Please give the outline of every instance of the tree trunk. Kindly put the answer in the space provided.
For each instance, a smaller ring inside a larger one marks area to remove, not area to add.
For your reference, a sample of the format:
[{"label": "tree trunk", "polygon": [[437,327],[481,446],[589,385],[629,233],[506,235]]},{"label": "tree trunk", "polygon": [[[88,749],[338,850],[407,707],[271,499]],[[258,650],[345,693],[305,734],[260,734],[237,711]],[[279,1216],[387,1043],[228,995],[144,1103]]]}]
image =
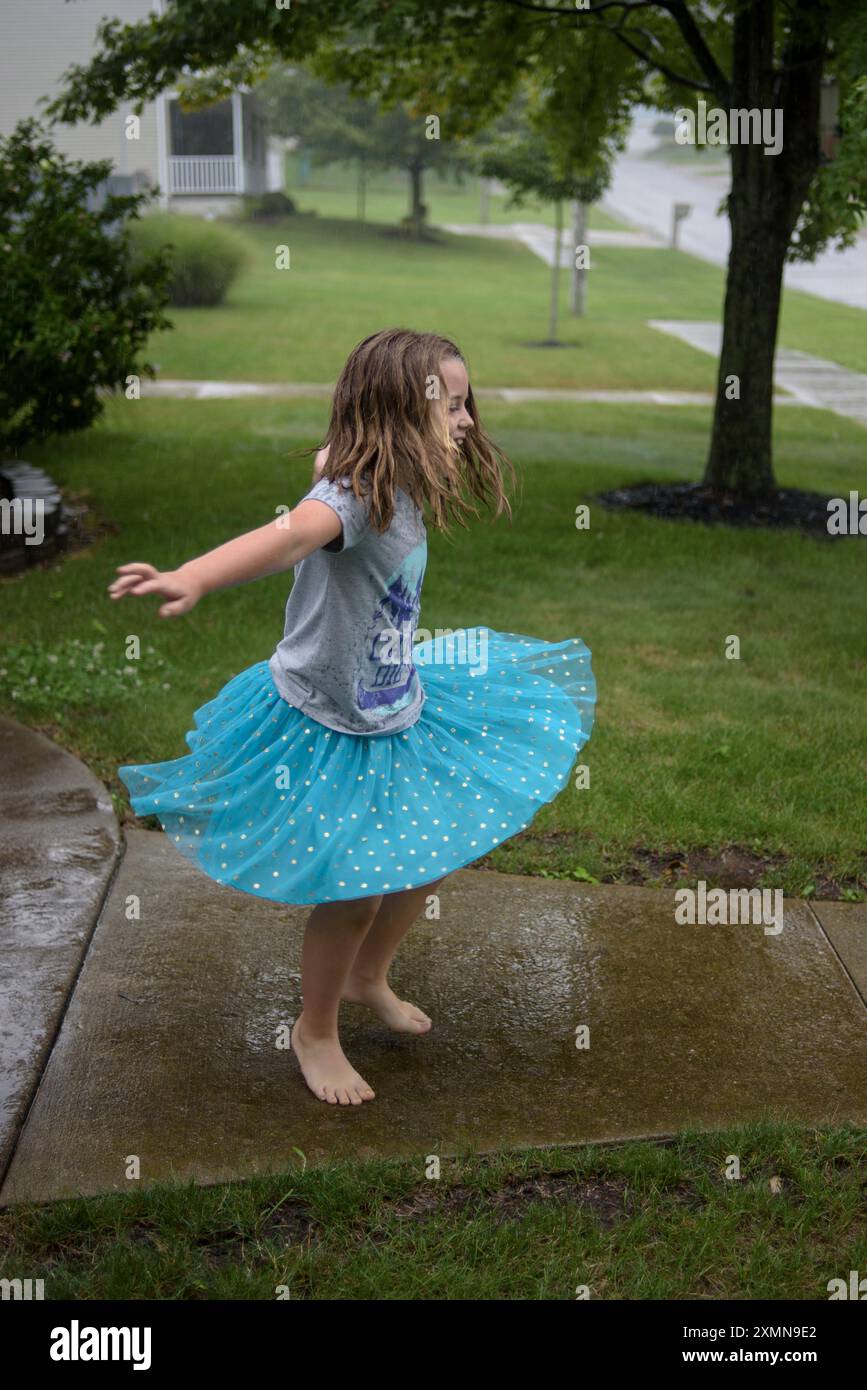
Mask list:
[{"label": "tree trunk", "polygon": [[769,493],[775,486],[772,458],[773,373],[784,261],[790,234],[774,225],[780,212],[775,199],[769,198],[764,208],[753,208],[741,190],[734,192],[734,179],[730,205],[732,236],[725,297],[723,338],[719,361],[715,413],[704,483],[716,490],[743,495]]},{"label": "tree trunk", "polygon": [[773,370],[785,257],[798,216],[819,161],[819,104],[823,55],[826,47],[827,11],[808,0],[798,0],[792,19],[792,37],[780,65],[793,68],[774,79],[769,76],[773,59],[773,0],[760,0],[735,14],[730,110],[782,111],[782,147],[777,154],[765,154],[762,143],[730,143],[732,178],[728,206],[731,234],[716,402],[711,442],[703,482],[715,490],[743,496],[767,494],[776,487],[772,459]]},{"label": "tree trunk", "polygon": [[357,214],[359,222],[364,222],[365,218],[366,204],[366,181],[367,177],[366,164],[364,158],[359,158],[357,189]]},{"label": "tree trunk", "polygon": [[562,236],[562,202],[558,199],[555,203],[555,232],[552,274],[551,299],[548,336],[548,343],[552,345],[557,343],[560,267]]},{"label": "tree trunk", "polygon": [[489,221],[489,200],[491,180],[482,176],[480,183],[480,223],[485,226]]},{"label": "tree trunk", "polygon": [[583,316],[585,307],[586,277],[586,268],[580,268],[575,264],[577,248],[586,244],[586,204],[577,199],[572,202],[573,223],[572,228],[573,251],[570,292],[570,308],[573,315]]},{"label": "tree trunk", "polygon": [[424,208],[422,200],[423,172],[422,166],[416,162],[409,166],[411,189],[411,199],[410,222],[412,230],[412,235],[419,240],[422,235],[424,220]]}]

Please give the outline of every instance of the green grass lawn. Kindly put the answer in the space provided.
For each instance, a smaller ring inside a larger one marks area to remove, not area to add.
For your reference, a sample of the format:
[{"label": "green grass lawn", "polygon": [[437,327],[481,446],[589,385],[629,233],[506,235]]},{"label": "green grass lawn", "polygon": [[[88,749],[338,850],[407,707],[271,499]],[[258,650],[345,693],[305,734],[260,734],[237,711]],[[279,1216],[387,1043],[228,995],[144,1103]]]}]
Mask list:
[{"label": "green grass lawn", "polygon": [[[424,1178],[424,1160],[331,1165],[219,1187],[165,1185],[141,1192],[0,1212],[0,1277],[44,1278],[47,1300],[273,1300],[282,1285],[292,1300],[571,1301],[582,1284],[592,1300],[828,1300],[828,1281],[867,1268],[867,1237],[863,1222],[864,1134],[847,1130],[809,1131],[770,1123],[725,1133],[680,1135],[673,1143],[545,1150],[443,1161],[439,1180]],[[740,1179],[725,1176],[730,1153],[740,1156]]]},{"label": "green grass lawn", "polygon": [[[793,532],[771,533],[665,522],[592,506],[590,531],[575,530],[575,507],[598,490],[629,482],[700,477],[711,423],[707,409],[493,404],[486,409],[486,425],[518,466],[523,480],[513,522],[482,519],[448,537],[432,533],[420,624],[432,630],[477,624],[557,640],[580,634],[591,647],[599,694],[598,722],[584,757],[592,772],[589,791],[564,790],[522,834],[503,845],[484,863],[511,872],[630,878],[643,851],[680,851],[737,843],[769,861],[761,883],[801,894],[828,875],[857,892],[864,888],[863,806],[867,592],[863,538],[817,541]],[[1,706],[26,722],[45,725],[113,790],[125,796],[116,767],[180,756],[193,713],[237,671],[270,656],[281,634],[289,573],[209,595],[191,615],[162,621],[150,600],[109,601],[106,590],[118,564],[141,559],[171,569],[295,504],[309,487],[311,462],[286,460],[288,450],[321,438],[328,412],[322,401],[113,401],[96,429],[28,453],[71,492],[83,491],[115,532],[55,565],[1,583],[6,641],[0,672]],[[845,495],[863,479],[864,436],[858,426],[821,412],[793,407],[776,412],[775,444],[780,483]],[[129,635],[142,639],[142,661],[124,660]],[[741,660],[723,658],[728,635],[741,638]],[[131,689],[128,668],[140,671],[141,689]]]},{"label": "green grass lawn", "polygon": [[[322,217],[352,219],[357,216],[357,172],[352,164],[340,164],[311,168],[302,180],[299,156],[291,154],[286,158],[287,192],[301,211],[314,211]],[[481,186],[477,177],[467,177],[463,185],[434,173],[425,174],[423,199],[428,208],[428,221],[434,224],[455,223],[477,224],[482,220]],[[376,223],[396,224],[409,213],[410,199],[408,176],[399,170],[379,171],[367,178],[365,220]],[[507,195],[491,193],[488,198],[488,220],[493,226],[513,222],[533,222],[555,226],[555,209],[552,203],[529,199],[520,207],[507,207]],[[588,214],[590,229],[625,230],[625,225],[593,206]],[[562,216],[567,225],[571,214],[565,204]]]},{"label": "green grass lawn", "polygon": [[[468,357],[473,381],[478,385],[575,389],[671,389],[713,392],[716,385],[716,360],[646,325],[650,318],[719,319],[725,286],[722,270],[676,251],[599,247],[592,251],[585,317],[576,319],[568,310],[568,271],[561,275],[561,348],[532,346],[547,336],[551,270],[522,244],[443,234],[441,244],[418,244],[386,236],[383,226],[337,218],[295,216],[264,225],[237,224],[250,246],[250,262],[221,307],[169,311],[175,329],[153,336],[147,354],[165,377],[299,383],[334,382],[354,344],[389,324],[439,332],[456,341]],[[864,311],[786,291],[778,344],[829,358],[855,370],[867,371],[867,336]],[[289,246],[290,269],[274,268],[278,246]]]}]

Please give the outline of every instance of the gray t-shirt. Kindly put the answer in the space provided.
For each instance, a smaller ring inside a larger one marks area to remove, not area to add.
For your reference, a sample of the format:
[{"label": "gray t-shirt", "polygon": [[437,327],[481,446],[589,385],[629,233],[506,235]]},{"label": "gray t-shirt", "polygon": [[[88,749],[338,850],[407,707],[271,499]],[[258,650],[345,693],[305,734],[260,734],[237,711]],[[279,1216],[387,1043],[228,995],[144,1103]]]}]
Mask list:
[{"label": "gray t-shirt", "polygon": [[280,696],[313,719],[337,731],[355,734],[390,734],[407,728],[418,720],[426,697],[412,655],[427,556],[427,540],[423,514],[404,490],[396,489],[394,519],[381,536],[368,524],[367,502],[356,499],[347,480],[320,479],[305,496],[328,504],[342,520],[342,536],[315,551],[294,567],[294,582],[286,608],[284,634],[268,664]]}]

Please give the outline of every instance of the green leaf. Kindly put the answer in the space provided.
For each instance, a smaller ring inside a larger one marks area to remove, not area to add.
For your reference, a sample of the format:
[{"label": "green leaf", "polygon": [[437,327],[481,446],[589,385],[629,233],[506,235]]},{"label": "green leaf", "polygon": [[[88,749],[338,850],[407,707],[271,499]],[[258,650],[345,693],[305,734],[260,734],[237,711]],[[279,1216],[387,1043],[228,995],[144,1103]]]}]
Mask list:
[{"label": "green leaf", "polygon": [[577,880],[595,884],[599,883],[599,879],[592,875],[589,871],[582,867],[571,870],[571,877]]}]

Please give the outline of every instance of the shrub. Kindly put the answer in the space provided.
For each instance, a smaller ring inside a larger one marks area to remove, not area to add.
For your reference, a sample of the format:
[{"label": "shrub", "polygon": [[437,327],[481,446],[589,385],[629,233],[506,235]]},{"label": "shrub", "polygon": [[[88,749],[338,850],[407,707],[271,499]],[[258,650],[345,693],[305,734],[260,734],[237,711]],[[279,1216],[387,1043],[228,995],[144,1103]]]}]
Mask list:
[{"label": "shrub", "polygon": [[282,191],[270,191],[252,199],[248,215],[253,220],[257,220],[294,215],[297,211],[294,201]]},{"label": "shrub", "polygon": [[248,258],[248,248],[242,237],[232,230],[197,217],[166,213],[153,213],[137,222],[132,243],[141,255],[160,247],[169,249],[171,270],[170,303],[176,307],[208,307],[220,304]]},{"label": "shrub", "polygon": [[168,264],[160,253],[143,260],[132,256],[127,218],[136,219],[145,194],[106,197],[101,208],[87,210],[88,199],[96,199],[113,166],[109,160],[86,164],[67,160],[54,146],[39,121],[20,121],[10,136],[0,139],[0,449],[14,451],[52,434],[88,428],[105,408],[98,389],[122,389],[130,375],[155,375],[151,363],[137,363],[137,353],[154,329],[172,326],[161,312],[167,301]]}]

